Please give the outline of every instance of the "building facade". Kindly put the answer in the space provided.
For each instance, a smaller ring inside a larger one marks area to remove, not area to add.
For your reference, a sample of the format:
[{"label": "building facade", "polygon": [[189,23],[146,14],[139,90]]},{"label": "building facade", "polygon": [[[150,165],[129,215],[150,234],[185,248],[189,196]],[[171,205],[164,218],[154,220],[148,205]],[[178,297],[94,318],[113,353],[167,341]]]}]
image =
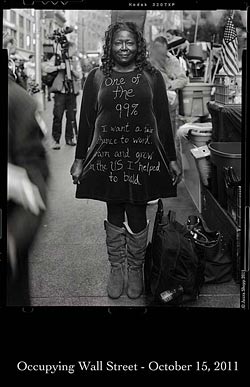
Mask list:
[{"label": "building facade", "polygon": [[[39,34],[41,47],[41,54],[43,51],[43,44],[52,44],[52,41],[48,37],[53,34],[53,31],[64,26],[66,20],[64,11],[60,10],[52,10],[52,11],[28,9],[3,9],[3,33],[7,33],[14,37],[16,42],[16,48],[17,56],[21,59],[27,59],[31,54],[35,55],[36,49],[36,36],[37,32],[36,28],[40,28]],[[36,16],[38,13],[38,26],[36,26]]]},{"label": "building facade", "polygon": [[15,41],[16,41],[17,51],[21,58],[28,59],[29,54],[34,54],[35,48],[35,9],[10,9],[8,10],[3,10],[3,33],[7,33],[14,37]]},{"label": "building facade", "polygon": [[78,46],[79,50],[82,54],[86,54],[88,52],[93,52],[97,51],[101,53],[104,40],[104,36],[105,32],[111,21],[111,17],[110,10],[82,10],[78,12],[77,28],[78,34]]},{"label": "building facade", "polygon": [[66,20],[65,11],[61,10],[41,10],[40,18],[41,34],[42,47],[41,50],[43,53],[46,52],[48,47],[51,47],[50,51],[55,49],[55,42],[52,38],[55,31],[57,30],[61,30],[64,26],[66,22]]},{"label": "building facade", "polygon": [[145,24],[144,35],[147,42],[150,43],[159,35],[166,35],[166,31],[169,29],[176,29],[183,30],[183,11],[176,10],[166,11],[158,11],[148,10]]}]

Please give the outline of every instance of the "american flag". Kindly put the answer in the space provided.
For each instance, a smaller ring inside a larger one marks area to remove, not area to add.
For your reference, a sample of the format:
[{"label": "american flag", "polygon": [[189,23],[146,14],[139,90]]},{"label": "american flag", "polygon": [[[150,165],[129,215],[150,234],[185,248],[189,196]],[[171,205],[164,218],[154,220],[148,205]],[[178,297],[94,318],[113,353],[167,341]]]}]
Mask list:
[{"label": "american flag", "polygon": [[226,74],[231,76],[235,76],[237,75],[239,71],[238,62],[238,41],[236,31],[236,29],[233,23],[232,16],[228,17],[225,27],[222,45],[222,53],[221,51],[223,67]]}]

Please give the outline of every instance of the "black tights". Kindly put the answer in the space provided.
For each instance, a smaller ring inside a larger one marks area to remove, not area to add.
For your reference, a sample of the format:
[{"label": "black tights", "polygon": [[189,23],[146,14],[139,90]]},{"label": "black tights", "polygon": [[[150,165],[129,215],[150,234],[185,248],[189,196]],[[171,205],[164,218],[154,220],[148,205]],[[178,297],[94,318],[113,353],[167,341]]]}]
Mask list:
[{"label": "black tights", "polygon": [[132,232],[137,233],[141,231],[146,228],[147,223],[146,210],[146,204],[140,205],[136,205],[125,203],[114,204],[112,203],[107,203],[107,218],[110,223],[118,227],[122,227],[125,220],[125,212],[127,216],[127,221],[130,228],[131,228]]}]

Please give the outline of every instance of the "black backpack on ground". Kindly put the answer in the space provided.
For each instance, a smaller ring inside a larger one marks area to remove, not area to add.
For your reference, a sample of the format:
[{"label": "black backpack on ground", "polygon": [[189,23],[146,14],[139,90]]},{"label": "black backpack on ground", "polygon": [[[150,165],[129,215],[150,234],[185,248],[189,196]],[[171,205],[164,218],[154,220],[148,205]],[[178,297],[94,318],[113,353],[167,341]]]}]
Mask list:
[{"label": "black backpack on ground", "polygon": [[154,301],[159,301],[170,304],[179,304],[186,301],[197,299],[204,281],[204,272],[205,266],[204,249],[195,243],[192,235],[186,226],[177,222],[175,218],[175,212],[169,211],[167,215],[164,215],[162,199],[158,200],[158,208],[155,219],[152,240],[147,247],[144,270],[145,284],[146,292],[154,296]]}]

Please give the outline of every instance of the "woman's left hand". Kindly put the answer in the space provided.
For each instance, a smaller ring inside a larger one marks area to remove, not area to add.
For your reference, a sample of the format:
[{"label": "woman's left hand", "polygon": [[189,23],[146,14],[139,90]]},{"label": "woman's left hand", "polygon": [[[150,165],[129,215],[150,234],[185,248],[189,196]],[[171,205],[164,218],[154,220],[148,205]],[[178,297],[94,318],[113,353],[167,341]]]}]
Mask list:
[{"label": "woman's left hand", "polygon": [[182,175],[181,169],[179,167],[176,161],[171,161],[169,164],[170,173],[172,177],[173,185],[175,185],[177,184],[181,181]]},{"label": "woman's left hand", "polygon": [[72,177],[73,181],[73,184],[80,184],[79,179],[81,175],[83,168],[84,159],[75,159],[72,166],[71,165],[70,173]]}]

